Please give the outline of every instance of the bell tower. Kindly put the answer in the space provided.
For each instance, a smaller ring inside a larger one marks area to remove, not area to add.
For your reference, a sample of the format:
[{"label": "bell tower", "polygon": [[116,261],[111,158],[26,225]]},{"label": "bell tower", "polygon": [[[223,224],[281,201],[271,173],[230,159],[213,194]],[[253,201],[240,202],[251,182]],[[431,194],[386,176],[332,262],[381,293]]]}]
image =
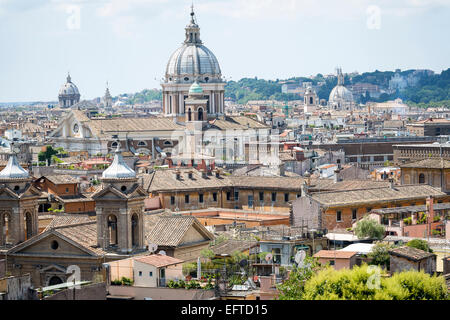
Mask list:
[{"label": "bell tower", "polygon": [[11,148],[13,152],[10,156],[7,165],[0,173],[0,246],[16,245],[38,234],[38,199],[41,193],[32,184],[32,179],[29,175],[28,171],[21,167],[18,161],[15,153],[20,151],[12,143]]},{"label": "bell tower", "polygon": [[118,251],[125,254],[143,250],[146,246],[144,240],[144,200],[148,195],[138,182],[135,171],[130,168],[125,162],[121,153],[119,140],[117,146],[112,164],[103,172],[101,180],[102,184],[102,190],[98,191],[92,196],[95,200],[97,220],[97,242],[100,247],[106,250]]}]

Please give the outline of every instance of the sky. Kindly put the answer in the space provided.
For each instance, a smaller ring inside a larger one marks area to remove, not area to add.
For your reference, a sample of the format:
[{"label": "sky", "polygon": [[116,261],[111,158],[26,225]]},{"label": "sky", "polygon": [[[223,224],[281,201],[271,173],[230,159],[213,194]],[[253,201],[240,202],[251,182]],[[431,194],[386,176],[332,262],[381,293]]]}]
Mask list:
[{"label": "sky", "polygon": [[[438,73],[450,67],[450,0],[194,0],[194,6],[203,42],[217,57],[225,80],[238,80],[244,77],[255,77],[267,79],[285,79],[290,77],[333,73],[338,65],[345,72],[365,72],[401,69],[430,69]],[[68,71],[79,89],[83,100],[103,96],[108,82],[111,94],[132,93],[146,89],[159,88],[170,56],[184,41],[184,28],[189,23],[192,0],[0,0],[0,102],[37,101],[56,101],[59,89],[65,83]]]}]

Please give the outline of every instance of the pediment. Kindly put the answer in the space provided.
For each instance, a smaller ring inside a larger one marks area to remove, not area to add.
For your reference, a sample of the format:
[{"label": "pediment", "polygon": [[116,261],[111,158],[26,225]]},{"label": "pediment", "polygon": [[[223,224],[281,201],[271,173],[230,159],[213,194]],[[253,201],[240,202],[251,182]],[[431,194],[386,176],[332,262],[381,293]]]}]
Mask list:
[{"label": "pediment", "polygon": [[54,264],[52,264],[44,268],[40,269],[40,272],[57,273],[62,273],[66,274],[66,272],[67,272],[65,268]]},{"label": "pediment", "polygon": [[45,257],[58,256],[58,257],[65,256],[69,257],[80,256],[95,256],[95,254],[73,240],[68,238],[57,232],[57,230],[48,230],[12,248],[8,254],[20,254],[20,256],[41,256]]},{"label": "pediment", "polygon": [[93,195],[92,198],[96,200],[126,200],[127,198],[124,194],[113,187],[111,186],[101,190]]}]

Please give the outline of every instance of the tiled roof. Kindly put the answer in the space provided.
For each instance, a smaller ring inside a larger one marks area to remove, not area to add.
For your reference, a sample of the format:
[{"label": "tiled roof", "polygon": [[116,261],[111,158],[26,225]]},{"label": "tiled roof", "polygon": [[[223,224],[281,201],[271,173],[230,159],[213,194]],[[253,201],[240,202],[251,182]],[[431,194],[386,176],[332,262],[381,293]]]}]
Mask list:
[{"label": "tiled roof", "polygon": [[[144,188],[149,192],[158,192],[180,190],[213,189],[218,189],[227,187],[232,188],[273,189],[296,191],[300,191],[303,182],[303,178],[299,177],[260,176],[228,176],[221,174],[219,178],[214,175],[208,175],[205,179],[202,175],[202,173],[194,169],[177,169],[181,172],[180,179],[176,179],[175,173],[175,169],[158,170],[148,175],[144,174]],[[192,171],[192,180],[188,176],[189,171]]]},{"label": "tiled roof", "polygon": [[436,256],[435,254],[424,251],[416,248],[405,246],[391,250],[388,252],[392,255],[403,257],[409,259],[409,260],[418,261],[425,259],[429,257]]},{"label": "tiled roof", "polygon": [[87,215],[85,214],[57,214],[59,215],[55,215],[53,219],[44,231],[46,231],[50,229],[54,229],[62,227],[66,227],[72,225],[77,225],[81,223],[85,223],[94,221]]},{"label": "tiled roof", "polygon": [[172,215],[166,214],[152,215],[147,215],[144,217],[145,221],[145,230],[147,241],[160,246],[164,246],[175,247],[180,245],[187,231],[196,224],[199,231],[211,240],[215,237],[205,229],[198,221],[195,217],[189,216]]},{"label": "tiled roof", "polygon": [[215,245],[210,248],[216,255],[227,254],[231,254],[236,251],[242,252],[254,247],[258,245],[257,241],[235,240],[230,239],[222,242],[217,245]]},{"label": "tiled roof", "polygon": [[151,255],[144,256],[142,257],[134,258],[134,260],[143,263],[148,264],[154,266],[158,268],[172,265],[182,263],[185,261],[176,258],[165,255],[157,254],[153,254]]},{"label": "tiled roof", "polygon": [[43,176],[46,178],[54,184],[56,185],[59,184],[73,184],[78,183],[78,180],[72,176],[70,175],[45,175],[47,176]]},{"label": "tiled roof", "polygon": [[107,253],[101,248],[97,246],[97,226],[96,221],[90,221],[92,222],[72,225],[65,227],[61,227],[55,230],[66,237],[72,240],[81,246],[93,252],[98,255],[103,255]]},{"label": "tiled roof", "polygon": [[359,252],[349,251],[329,250],[321,250],[315,254],[314,253],[314,257],[319,258],[329,258],[344,259],[348,259],[352,257],[358,253]]},{"label": "tiled roof", "polygon": [[429,159],[425,159],[400,165],[401,168],[416,168],[445,169],[450,168],[450,161],[442,158],[427,158]]},{"label": "tiled roof", "polygon": [[442,197],[446,195],[437,188],[427,185],[422,184],[420,185],[410,185],[396,186],[393,188],[388,187],[368,189],[350,190],[327,192],[320,192],[312,194],[311,198],[317,201],[324,206],[339,206],[350,205],[388,201],[402,200],[423,199],[429,196],[438,197]]},{"label": "tiled roof", "polygon": [[309,188],[310,191],[334,191],[345,190],[366,189],[387,187],[391,184],[387,181],[383,181],[361,180],[347,180],[336,182],[332,179],[316,179],[311,181],[311,185]]}]

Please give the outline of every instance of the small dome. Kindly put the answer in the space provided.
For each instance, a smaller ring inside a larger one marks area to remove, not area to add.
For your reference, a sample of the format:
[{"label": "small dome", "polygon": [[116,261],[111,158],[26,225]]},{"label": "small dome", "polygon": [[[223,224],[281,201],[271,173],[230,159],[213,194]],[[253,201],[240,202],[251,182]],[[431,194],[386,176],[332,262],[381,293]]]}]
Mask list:
[{"label": "small dome", "polygon": [[67,81],[61,88],[59,92],[59,95],[79,95],[79,91],[76,85],[71,82],[71,78],[68,74]]},{"label": "small dome", "polygon": [[202,86],[201,86],[196,82],[194,82],[191,86],[189,90],[189,94],[203,94],[203,90]]},{"label": "small dome", "polygon": [[9,160],[6,166],[0,173],[0,179],[20,179],[27,178],[30,176],[29,175],[28,171],[21,167],[19,163],[15,154],[12,154],[9,158]]},{"label": "small dome", "polygon": [[118,143],[118,146],[115,152],[115,156],[113,161],[111,165],[103,172],[102,177],[108,179],[130,178],[134,178],[137,176],[136,175],[135,171],[130,168],[125,162],[121,153],[120,148],[120,143]]},{"label": "small dome", "polygon": [[353,96],[350,90],[349,90],[345,87],[341,85],[337,85],[331,92],[329,98],[329,102],[332,103],[337,103],[342,102],[351,103],[355,100],[353,100]]}]

